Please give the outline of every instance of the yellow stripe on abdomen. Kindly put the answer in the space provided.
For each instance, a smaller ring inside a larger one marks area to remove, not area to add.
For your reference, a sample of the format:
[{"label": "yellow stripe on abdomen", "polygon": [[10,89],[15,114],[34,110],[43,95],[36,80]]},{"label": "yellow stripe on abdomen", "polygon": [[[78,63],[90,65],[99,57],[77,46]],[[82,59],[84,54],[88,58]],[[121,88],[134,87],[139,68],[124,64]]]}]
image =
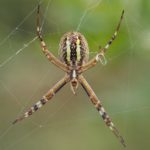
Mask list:
[{"label": "yellow stripe on abdomen", "polygon": [[71,44],[68,38],[67,39],[66,44],[67,48],[66,53],[67,54],[66,58],[69,63],[70,61],[70,57],[71,51],[70,46]]},{"label": "yellow stripe on abdomen", "polygon": [[76,44],[77,46],[76,51],[77,61],[80,61],[81,57],[81,53],[80,44],[80,40],[78,38]]}]

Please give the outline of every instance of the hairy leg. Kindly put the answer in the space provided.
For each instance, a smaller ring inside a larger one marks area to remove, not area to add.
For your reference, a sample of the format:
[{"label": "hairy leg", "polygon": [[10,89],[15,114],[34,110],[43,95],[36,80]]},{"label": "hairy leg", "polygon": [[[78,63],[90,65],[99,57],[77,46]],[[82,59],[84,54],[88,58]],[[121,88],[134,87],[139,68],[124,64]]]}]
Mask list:
[{"label": "hairy leg", "polygon": [[32,106],[28,111],[24,113],[24,115],[16,119],[13,123],[13,124],[17,123],[17,122],[22,120],[30,116],[40,108],[44,105],[50,100],[51,100],[54,95],[68,82],[70,81],[70,77],[67,75],[63,78],[52,87],[42,98],[42,99]]},{"label": "hairy leg", "polygon": [[107,113],[102,105],[100,101],[97,97],[96,95],[88,83],[82,75],[81,74],[78,78],[79,81],[81,85],[84,89],[89,97],[91,101],[94,105],[101,116],[105,123],[115,135],[120,141],[121,143],[124,147],[126,146],[124,140],[117,129],[114,125]]},{"label": "hairy leg", "polygon": [[116,29],[111,38],[107,43],[105,47],[100,49],[100,52],[92,59],[87,63],[86,64],[82,66],[81,70],[83,70],[80,72],[83,72],[93,67],[97,64],[98,61],[101,61],[102,64],[106,64],[106,60],[104,55],[105,55],[106,52],[114,40],[116,39],[118,32],[119,31],[122,20],[123,20],[124,10],[123,10],[118,24]]},{"label": "hairy leg", "polygon": [[61,69],[66,72],[68,71],[68,69],[67,65],[66,65],[63,63],[50,52],[47,47],[46,44],[43,39],[41,32],[40,23],[39,24],[40,20],[39,22],[40,18],[39,20],[40,16],[39,18],[40,14],[40,5],[38,5],[37,16],[37,35],[41,43],[41,45],[43,52],[46,56],[50,62],[51,62]]}]

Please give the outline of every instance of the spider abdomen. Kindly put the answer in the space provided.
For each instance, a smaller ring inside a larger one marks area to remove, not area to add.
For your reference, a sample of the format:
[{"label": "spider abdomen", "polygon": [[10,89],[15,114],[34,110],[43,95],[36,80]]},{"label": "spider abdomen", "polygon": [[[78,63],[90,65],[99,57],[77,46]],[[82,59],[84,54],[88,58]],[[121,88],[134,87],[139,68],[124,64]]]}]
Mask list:
[{"label": "spider abdomen", "polygon": [[69,32],[65,34],[64,34],[61,39],[60,44],[59,50],[60,52],[61,61],[62,61],[68,65],[74,66],[78,65],[82,65],[83,63],[88,61],[89,51],[88,45],[86,40],[84,36],[81,33],[77,32]]}]

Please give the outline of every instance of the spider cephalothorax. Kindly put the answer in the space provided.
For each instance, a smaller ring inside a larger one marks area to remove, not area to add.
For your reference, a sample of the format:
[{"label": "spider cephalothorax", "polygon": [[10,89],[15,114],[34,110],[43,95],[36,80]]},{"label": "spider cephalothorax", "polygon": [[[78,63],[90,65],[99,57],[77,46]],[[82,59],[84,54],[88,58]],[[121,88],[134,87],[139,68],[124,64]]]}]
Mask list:
[{"label": "spider cephalothorax", "polygon": [[101,48],[97,55],[92,59],[88,61],[89,50],[88,45],[86,40],[82,34],[78,32],[69,32],[63,35],[60,42],[60,48],[59,48],[61,60],[60,60],[53,55],[48,49],[43,39],[39,22],[39,9],[40,7],[38,5],[37,20],[37,35],[40,41],[43,52],[46,56],[50,62],[54,64],[66,73],[66,75],[49,90],[43,97],[26,112],[25,111],[24,115],[16,119],[13,123],[15,123],[22,120],[23,119],[28,117],[48,102],[61,88],[69,82],[71,83],[71,88],[74,94],[79,82],[83,88],[86,92],[90,99],[93,104],[106,124],[115,135],[120,141],[124,147],[125,143],[122,137],[117,129],[114,125],[107,113],[102,105],[101,101],[98,98],[91,87],[86,80],[82,74],[85,71],[91,68],[96,65],[98,61],[104,62],[102,61],[106,59],[105,58],[104,55],[109,47],[115,39],[119,30],[121,22],[123,18],[124,11],[122,11],[122,14],[120,20],[116,29],[110,40],[109,40],[105,46],[105,47]]}]

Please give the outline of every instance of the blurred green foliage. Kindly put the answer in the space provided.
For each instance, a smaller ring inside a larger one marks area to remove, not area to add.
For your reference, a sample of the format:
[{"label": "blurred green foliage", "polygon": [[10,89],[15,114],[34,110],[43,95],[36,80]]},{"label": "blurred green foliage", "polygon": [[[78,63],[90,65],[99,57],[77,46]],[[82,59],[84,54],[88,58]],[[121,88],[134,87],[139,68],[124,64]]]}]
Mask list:
[{"label": "blurred green foliage", "polygon": [[[30,44],[30,43],[36,35],[36,10],[34,11],[39,1],[35,0],[29,1],[9,0],[0,0],[0,53],[0,65],[7,61],[0,69],[0,150],[24,150],[28,149],[45,150],[49,149],[54,150],[92,150],[109,150],[121,150],[123,148],[111,132],[107,128],[90,102],[84,91],[79,87],[76,97],[72,94],[69,85],[62,89],[49,104],[33,115],[33,116],[14,126],[11,125],[12,121],[26,110],[33,104],[54,84],[65,74],[48,62],[44,55],[42,54],[39,41],[37,40]],[[94,56],[98,50],[98,46],[104,46],[111,36],[115,29],[123,8],[125,11],[125,16],[119,33],[117,38],[112,45],[106,55],[108,63],[105,67],[99,64],[94,68],[85,73],[85,76],[93,88],[98,97],[101,99],[103,104],[126,141],[128,150],[149,150],[150,144],[149,142],[150,136],[149,128],[150,124],[150,100],[149,102],[150,94],[149,90],[150,84],[150,71],[149,67],[150,61],[150,22],[149,18],[150,10],[150,1],[146,0],[134,0],[130,1],[122,0],[99,0],[99,6],[96,0],[75,0],[77,1],[61,0],[53,1],[43,0],[41,7],[41,21],[43,21],[43,36],[49,48],[56,56],[58,55],[59,41],[62,35],[66,32],[76,30],[79,25],[79,32],[83,33],[88,41],[90,49],[90,58]],[[22,49],[21,53],[15,53]]]}]

